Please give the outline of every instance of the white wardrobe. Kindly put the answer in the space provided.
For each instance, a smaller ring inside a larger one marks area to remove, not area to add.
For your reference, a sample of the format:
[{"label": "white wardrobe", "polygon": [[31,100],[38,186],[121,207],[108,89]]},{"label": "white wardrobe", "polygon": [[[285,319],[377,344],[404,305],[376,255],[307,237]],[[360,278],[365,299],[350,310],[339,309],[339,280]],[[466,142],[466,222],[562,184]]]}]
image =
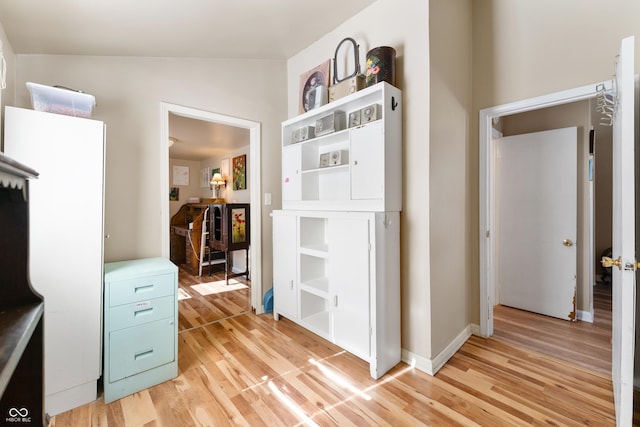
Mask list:
[{"label": "white wardrobe", "polygon": [[101,374],[104,186],[105,129],[104,122],[10,107],[5,108],[5,123],[4,152],[16,160],[30,166],[39,173],[39,178],[30,182],[30,237],[29,271],[32,287],[44,297],[45,411],[52,416],[97,399],[97,382]]}]

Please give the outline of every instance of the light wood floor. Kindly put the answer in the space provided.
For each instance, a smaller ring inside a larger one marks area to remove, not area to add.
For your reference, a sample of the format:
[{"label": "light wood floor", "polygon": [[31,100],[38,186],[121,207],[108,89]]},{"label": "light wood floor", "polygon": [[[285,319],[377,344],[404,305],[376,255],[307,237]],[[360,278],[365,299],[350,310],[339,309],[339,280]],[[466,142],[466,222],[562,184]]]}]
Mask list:
[{"label": "light wood floor", "polygon": [[[250,295],[251,291],[251,282],[244,276],[240,276],[231,278],[227,287],[224,277],[224,271],[218,266],[214,266],[210,277],[207,266],[202,276],[194,276],[181,267],[179,271],[179,296],[178,309],[179,313],[178,330],[182,331],[197,327],[214,322],[246,312],[251,311]],[[236,289],[243,285],[243,289]]]},{"label": "light wood floor", "polygon": [[598,283],[594,287],[594,323],[580,321],[572,322],[541,315],[504,306],[494,306],[494,338],[499,339],[562,359],[586,368],[591,369],[606,375],[611,375],[611,362],[612,358],[611,349],[612,323],[611,310],[611,284]]},{"label": "light wood floor", "polygon": [[498,339],[470,338],[440,371],[433,377],[402,363],[378,381],[370,379],[368,364],[285,319],[275,322],[271,316],[248,313],[179,333],[179,376],[175,379],[106,405],[101,398],[95,402],[56,416],[52,426],[223,426],[234,425],[257,426],[406,426],[429,425],[441,426],[598,425],[615,425],[610,377]]}]

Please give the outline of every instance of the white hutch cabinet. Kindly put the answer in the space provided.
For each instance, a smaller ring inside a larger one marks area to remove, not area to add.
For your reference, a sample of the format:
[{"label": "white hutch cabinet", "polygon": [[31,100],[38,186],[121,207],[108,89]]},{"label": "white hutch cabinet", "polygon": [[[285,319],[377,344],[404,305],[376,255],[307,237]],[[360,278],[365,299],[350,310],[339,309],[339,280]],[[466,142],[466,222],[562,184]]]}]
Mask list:
[{"label": "white hutch cabinet", "polygon": [[[385,83],[381,83],[282,123],[282,175],[283,210],[273,211],[274,287],[274,318],[286,317],[370,363],[371,377],[379,378],[400,361],[400,301],[399,240],[402,185],[401,158],[401,91]],[[335,125],[331,132],[320,135],[318,130],[327,125],[317,121],[328,116],[329,126]],[[301,141],[300,128],[304,135]]]},{"label": "white hutch cabinet", "polygon": [[[401,91],[383,82],[288,120],[282,124],[282,181],[283,209],[308,209],[354,211],[402,211],[402,164]],[[296,133],[311,126],[315,128],[318,119],[334,114],[344,118],[344,127],[330,133],[296,142]],[[340,161],[327,166],[321,164],[322,154],[340,154]],[[374,116],[366,123],[362,112],[368,108]],[[354,122],[359,113],[359,125]]]}]

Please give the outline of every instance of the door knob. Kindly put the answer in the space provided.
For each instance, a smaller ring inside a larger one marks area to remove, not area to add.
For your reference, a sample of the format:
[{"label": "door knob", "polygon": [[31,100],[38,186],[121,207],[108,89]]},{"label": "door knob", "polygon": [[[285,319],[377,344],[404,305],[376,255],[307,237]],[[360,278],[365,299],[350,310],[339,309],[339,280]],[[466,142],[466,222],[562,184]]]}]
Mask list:
[{"label": "door knob", "polygon": [[[602,266],[606,268],[609,268],[614,266],[621,270],[623,269],[622,261],[621,257],[616,258],[618,259],[613,259],[609,257],[605,257],[603,256],[601,260]],[[640,269],[640,262],[635,261],[633,262],[629,262],[625,264],[625,270],[635,270]]]},{"label": "door knob", "polygon": [[563,241],[563,245],[568,247],[573,246],[574,243],[569,239],[564,239]]},{"label": "door knob", "polygon": [[601,260],[601,263],[603,267],[608,268],[615,266],[619,268],[620,269],[622,269],[622,262],[621,257],[616,258],[618,259],[613,259],[609,257],[603,256]]}]

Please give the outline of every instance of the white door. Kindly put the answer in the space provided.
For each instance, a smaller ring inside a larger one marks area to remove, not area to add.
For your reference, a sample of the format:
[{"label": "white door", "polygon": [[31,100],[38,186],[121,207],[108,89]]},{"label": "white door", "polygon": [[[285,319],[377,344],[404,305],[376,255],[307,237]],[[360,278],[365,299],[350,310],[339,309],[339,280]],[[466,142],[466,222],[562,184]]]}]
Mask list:
[{"label": "white door", "polygon": [[622,40],[616,71],[618,92],[618,105],[613,124],[613,168],[612,246],[613,258],[620,260],[618,268],[612,268],[612,374],[617,426],[632,426],[633,414],[634,338],[635,334],[635,218],[634,159],[635,128],[634,119],[634,37]]},{"label": "white door", "polygon": [[498,284],[500,291],[500,304],[568,320],[575,320],[577,207],[577,129],[573,127],[501,138],[497,140],[498,154],[498,254]]},{"label": "white door", "polygon": [[333,320],[334,342],[340,346],[360,357],[368,359],[370,355],[370,321],[369,306],[370,302],[369,287],[370,280],[369,273],[369,221],[365,219],[354,219],[331,217],[329,225],[329,255],[330,302],[332,306]]}]

